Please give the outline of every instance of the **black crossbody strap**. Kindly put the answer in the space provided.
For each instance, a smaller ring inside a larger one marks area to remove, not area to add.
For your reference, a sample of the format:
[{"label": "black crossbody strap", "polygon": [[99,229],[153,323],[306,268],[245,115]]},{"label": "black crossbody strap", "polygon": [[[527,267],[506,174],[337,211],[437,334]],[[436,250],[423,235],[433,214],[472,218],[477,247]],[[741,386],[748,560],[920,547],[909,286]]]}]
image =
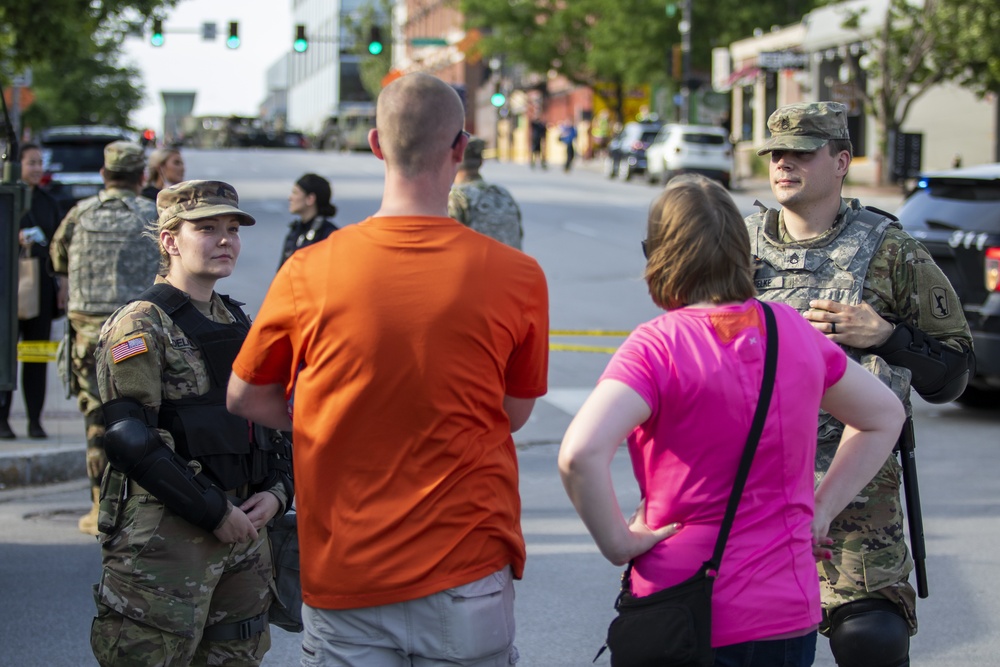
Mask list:
[{"label": "black crossbody strap", "polygon": [[721,563],[723,554],[758,443],[762,433],[772,396],[775,378],[778,353],[778,333],[773,311],[766,303],[760,302],[765,315],[766,343],[765,361],[760,393],[756,410],[737,473],[736,479],[731,493],[712,557],[705,565],[706,569],[717,571]]}]

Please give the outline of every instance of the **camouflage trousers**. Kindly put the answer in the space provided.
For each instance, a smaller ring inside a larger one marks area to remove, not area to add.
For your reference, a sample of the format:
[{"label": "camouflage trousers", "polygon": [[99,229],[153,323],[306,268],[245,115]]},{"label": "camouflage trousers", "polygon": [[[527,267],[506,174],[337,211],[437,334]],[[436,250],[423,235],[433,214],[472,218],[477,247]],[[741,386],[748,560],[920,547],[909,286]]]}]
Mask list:
[{"label": "camouflage trousers", "polygon": [[84,415],[86,430],[86,451],[88,475],[92,486],[99,486],[101,474],[106,464],[106,457],[104,451],[104,440],[105,428],[99,391],[95,353],[99,342],[100,331],[103,321],[100,316],[71,314],[73,330],[73,335],[70,358],[70,364],[79,409]]},{"label": "camouflage trousers", "polygon": [[[828,634],[827,615],[845,603],[868,598],[888,599],[897,606],[910,627],[911,635],[917,631],[915,591],[907,580],[913,565],[904,537],[903,525],[904,515],[900,499],[901,467],[893,454],[869,484],[831,524],[829,535],[834,541],[831,560],[818,562],[824,620],[820,627],[821,633]],[[828,467],[837,443],[820,443],[816,460],[816,480],[817,486]]]},{"label": "camouflage trousers", "polygon": [[180,518],[154,498],[143,494],[127,498],[120,527],[102,539],[103,570],[101,582],[94,587],[97,612],[91,628],[91,648],[101,666],[234,665],[259,665],[271,643],[269,627],[266,622],[264,632],[246,639],[209,641],[202,638],[205,627],[249,620],[267,611],[273,599],[272,556],[265,528],[254,542],[229,545],[219,542],[213,535]]}]

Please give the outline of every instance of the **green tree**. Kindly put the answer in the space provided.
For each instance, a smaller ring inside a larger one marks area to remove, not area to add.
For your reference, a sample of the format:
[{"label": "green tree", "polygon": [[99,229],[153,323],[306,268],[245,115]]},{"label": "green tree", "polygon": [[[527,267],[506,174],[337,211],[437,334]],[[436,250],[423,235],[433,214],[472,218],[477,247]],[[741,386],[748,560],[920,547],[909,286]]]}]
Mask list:
[{"label": "green tree", "polygon": [[0,59],[4,63],[0,75],[7,84],[11,75],[28,67],[32,68],[36,101],[24,114],[25,122],[35,126],[64,123],[103,122],[126,125],[129,113],[141,103],[143,92],[137,70],[120,66],[122,44],[136,23],[142,25],[153,12],[175,6],[178,0],[48,0],[44,2],[22,2],[6,0],[0,4]]},{"label": "green tree", "polygon": [[[477,46],[485,56],[503,55],[535,72],[543,73],[553,71],[580,85],[592,86],[599,82],[610,82],[619,87],[643,83],[666,83],[670,78],[669,62],[673,45],[680,42],[679,24],[682,18],[680,0],[653,2],[644,0],[457,0],[469,27],[479,28],[485,36]],[[789,22],[815,6],[815,0],[761,0],[751,3],[740,0],[715,0],[708,2],[691,0],[691,70],[705,80],[710,69],[712,48],[746,37],[757,28],[769,29],[772,24]],[[674,12],[668,12],[667,6],[673,4]]]},{"label": "green tree", "polygon": [[[392,16],[392,0],[379,0],[364,5],[346,19],[345,23],[352,38],[351,52],[359,56],[359,66],[361,83],[372,99],[376,99],[382,88],[381,82],[391,69],[393,45]],[[369,31],[375,26],[379,27],[383,48],[382,52],[374,56],[368,52]]]},{"label": "green tree", "polygon": [[860,32],[862,12],[850,14],[844,23],[845,28],[859,30],[858,39],[869,46],[867,52],[849,56],[847,61],[856,81],[863,70],[869,85],[857,90],[878,127],[876,176],[879,183],[884,182],[891,160],[891,139],[904,124],[914,103],[935,85],[947,81],[956,82],[981,94],[1000,91],[1000,43],[995,38],[1000,22],[995,0],[925,0],[920,4],[912,4],[906,0],[892,0],[874,35]]}]

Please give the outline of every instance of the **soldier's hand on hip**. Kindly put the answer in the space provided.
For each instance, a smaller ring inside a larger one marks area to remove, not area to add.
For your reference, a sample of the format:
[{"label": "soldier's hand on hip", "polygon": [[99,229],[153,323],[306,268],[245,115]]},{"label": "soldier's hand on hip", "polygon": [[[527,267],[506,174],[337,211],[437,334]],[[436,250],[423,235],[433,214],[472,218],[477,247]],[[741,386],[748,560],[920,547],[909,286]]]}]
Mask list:
[{"label": "soldier's hand on hip", "polygon": [[892,324],[885,320],[868,304],[864,302],[856,306],[823,299],[810,301],[810,309],[802,314],[816,329],[838,344],[864,349],[880,345],[888,339],[894,328]]},{"label": "soldier's hand on hip", "polygon": [[243,511],[237,507],[233,507],[221,524],[212,532],[221,542],[229,544],[240,542],[246,542],[254,540],[258,538],[258,532],[251,521]]}]

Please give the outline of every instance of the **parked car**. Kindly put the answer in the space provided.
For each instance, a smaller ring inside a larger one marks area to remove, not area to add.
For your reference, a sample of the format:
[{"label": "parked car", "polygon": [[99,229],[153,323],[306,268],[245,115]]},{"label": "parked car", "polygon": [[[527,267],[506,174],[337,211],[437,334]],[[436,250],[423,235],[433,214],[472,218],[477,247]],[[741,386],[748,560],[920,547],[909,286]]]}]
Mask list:
[{"label": "parked car", "polygon": [[45,172],[40,185],[56,199],[62,216],[80,200],[95,195],[102,189],[103,183],[100,173],[104,161],[103,150],[106,145],[116,140],[139,141],[139,135],[131,130],[110,126],[95,125],[91,126],[55,126],[42,131],[38,139],[42,154]]},{"label": "parked car", "polygon": [[704,125],[667,124],[663,127],[646,150],[646,178],[651,183],[666,183],[675,176],[682,173],[698,173],[721,182],[725,187],[729,189],[733,164],[733,148],[726,128]]},{"label": "parked car", "polygon": [[976,361],[976,373],[958,402],[969,407],[995,407],[1000,405],[1000,163],[923,174],[918,180],[916,187],[904,201],[897,214],[906,231],[924,244],[953,285],[972,331]]},{"label": "parked car", "polygon": [[652,140],[656,137],[662,126],[661,122],[630,122],[625,124],[620,132],[612,138],[609,142],[604,171],[609,178],[620,178],[627,181],[634,175],[645,172],[646,168],[646,150]]}]

